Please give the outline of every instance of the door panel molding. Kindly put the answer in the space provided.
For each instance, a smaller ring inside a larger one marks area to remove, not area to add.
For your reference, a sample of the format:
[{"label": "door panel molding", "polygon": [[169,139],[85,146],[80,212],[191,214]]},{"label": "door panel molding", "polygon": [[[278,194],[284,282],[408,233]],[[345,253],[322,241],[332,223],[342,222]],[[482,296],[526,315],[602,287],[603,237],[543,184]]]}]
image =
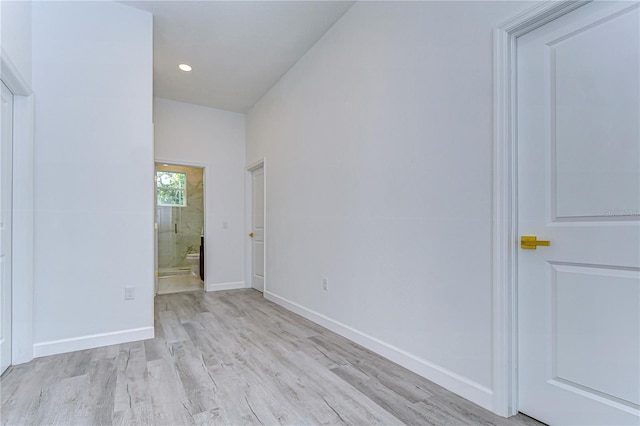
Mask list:
[{"label": "door panel molding", "polygon": [[517,328],[517,254],[518,243],[517,199],[516,81],[517,39],[522,36],[588,3],[589,1],[545,1],[503,23],[494,30],[494,125],[493,206],[493,394],[493,412],[504,417],[515,415],[518,411],[517,355],[518,351]]},{"label": "door panel molding", "polygon": [[[550,242],[550,247],[537,250],[517,250],[517,334],[518,411],[550,424],[638,425],[640,421],[640,323],[633,318],[640,318],[640,197],[639,91],[640,51],[640,2],[597,0],[517,38],[517,171],[518,229],[520,235],[537,235]],[[614,211],[630,217],[625,221],[608,219]],[[591,222],[586,217],[605,219]]]}]

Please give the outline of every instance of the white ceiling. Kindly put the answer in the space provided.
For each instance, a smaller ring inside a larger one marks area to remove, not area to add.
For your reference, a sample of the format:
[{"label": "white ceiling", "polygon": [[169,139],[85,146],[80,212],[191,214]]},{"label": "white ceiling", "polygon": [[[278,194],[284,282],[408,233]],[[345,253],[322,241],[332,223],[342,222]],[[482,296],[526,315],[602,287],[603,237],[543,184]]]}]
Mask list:
[{"label": "white ceiling", "polygon": [[[353,1],[122,1],[122,3],[154,13],[154,96],[243,113],[252,107],[354,3]],[[186,73],[176,68],[179,63],[187,63],[193,67],[193,71]]]}]

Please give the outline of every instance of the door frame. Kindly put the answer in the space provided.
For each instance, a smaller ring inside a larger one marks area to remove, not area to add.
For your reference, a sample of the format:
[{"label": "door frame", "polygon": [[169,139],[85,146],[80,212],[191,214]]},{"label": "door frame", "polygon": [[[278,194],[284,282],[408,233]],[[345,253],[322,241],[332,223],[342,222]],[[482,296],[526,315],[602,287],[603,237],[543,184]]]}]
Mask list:
[{"label": "door frame", "polygon": [[518,312],[517,297],[518,293],[517,270],[518,255],[517,184],[517,85],[517,39],[522,36],[590,2],[573,0],[557,1],[552,0],[541,3],[499,25],[494,31],[494,107],[493,224],[493,407],[494,413],[507,417],[514,415],[518,412]]},{"label": "door frame", "polygon": [[13,193],[12,279],[12,365],[29,362],[33,356],[34,253],[34,96],[29,84],[4,50],[0,50],[0,78],[13,94],[14,107],[13,132],[13,175],[12,179]]},{"label": "door frame", "polygon": [[253,207],[253,182],[252,175],[255,170],[262,168],[264,176],[264,209],[263,213],[264,219],[264,251],[263,260],[265,269],[264,273],[263,282],[264,286],[263,291],[263,295],[268,294],[267,285],[267,237],[267,217],[266,213],[267,207],[267,161],[265,156],[263,158],[248,164],[245,169],[245,263],[245,288],[252,288],[252,278],[253,256],[251,240],[247,235],[252,231],[253,221],[252,217]]},{"label": "door frame", "polygon": [[205,245],[204,249],[205,257],[204,261],[205,279],[203,283],[203,288],[206,292],[207,285],[206,281],[207,275],[206,271],[208,271],[210,266],[207,261],[207,254],[209,251],[207,245],[210,239],[207,236],[207,216],[209,211],[207,203],[207,185],[210,167],[209,163],[201,163],[177,160],[171,160],[160,158],[154,158],[154,163],[153,167],[154,173],[154,202],[153,206],[154,216],[154,232],[155,236],[154,243],[155,246],[154,250],[155,254],[154,265],[155,290],[154,297],[157,295],[158,283],[158,245],[157,212],[157,184],[156,180],[157,172],[157,167],[158,163],[167,164],[171,166],[182,166],[186,167],[199,168],[203,169],[203,219],[204,237]]}]

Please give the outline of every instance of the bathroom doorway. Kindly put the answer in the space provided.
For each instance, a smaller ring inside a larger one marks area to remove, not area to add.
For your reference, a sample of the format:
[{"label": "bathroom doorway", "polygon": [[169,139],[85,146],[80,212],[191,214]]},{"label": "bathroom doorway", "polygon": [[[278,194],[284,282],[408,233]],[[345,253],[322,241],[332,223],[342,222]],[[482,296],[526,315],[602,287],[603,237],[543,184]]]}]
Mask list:
[{"label": "bathroom doorway", "polygon": [[204,274],[204,168],[164,163],[156,163],[156,184],[157,294],[166,294],[186,291],[203,290]]}]

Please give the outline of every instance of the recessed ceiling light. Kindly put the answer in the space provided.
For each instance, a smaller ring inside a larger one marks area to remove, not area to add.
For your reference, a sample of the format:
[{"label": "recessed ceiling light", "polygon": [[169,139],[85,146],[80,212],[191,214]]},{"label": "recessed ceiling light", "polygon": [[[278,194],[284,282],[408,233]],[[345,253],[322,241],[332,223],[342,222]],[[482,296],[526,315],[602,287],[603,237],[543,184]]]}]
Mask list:
[{"label": "recessed ceiling light", "polygon": [[178,68],[183,71],[188,72],[192,70],[192,67],[190,65],[186,64],[180,64],[179,63]]}]

